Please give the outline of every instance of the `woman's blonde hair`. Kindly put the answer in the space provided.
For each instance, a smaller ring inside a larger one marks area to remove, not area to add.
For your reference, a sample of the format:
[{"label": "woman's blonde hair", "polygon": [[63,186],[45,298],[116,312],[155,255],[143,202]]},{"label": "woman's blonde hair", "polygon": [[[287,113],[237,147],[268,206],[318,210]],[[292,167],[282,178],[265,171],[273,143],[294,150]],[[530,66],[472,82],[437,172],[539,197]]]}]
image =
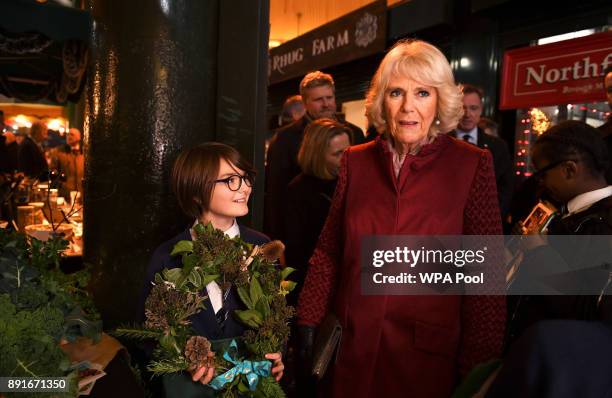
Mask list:
[{"label": "woman's blonde hair", "polygon": [[379,133],[385,133],[387,129],[385,118],[384,99],[390,80],[395,77],[409,78],[437,89],[437,107],[436,120],[430,127],[428,136],[434,136],[440,133],[445,133],[455,128],[463,114],[462,91],[455,83],[452,70],[446,58],[438,48],[426,42],[418,40],[405,40],[397,43],[387,54],[382,61],[372,80],[366,99],[366,115],[370,123],[376,128]]},{"label": "woman's blonde hair", "polygon": [[310,175],[318,178],[330,180],[336,178],[327,168],[325,157],[330,140],[336,136],[343,134],[347,135],[350,141],[352,141],[351,132],[348,128],[338,122],[331,119],[323,118],[312,122],[306,127],[303,140],[298,155],[298,163],[304,174]]}]

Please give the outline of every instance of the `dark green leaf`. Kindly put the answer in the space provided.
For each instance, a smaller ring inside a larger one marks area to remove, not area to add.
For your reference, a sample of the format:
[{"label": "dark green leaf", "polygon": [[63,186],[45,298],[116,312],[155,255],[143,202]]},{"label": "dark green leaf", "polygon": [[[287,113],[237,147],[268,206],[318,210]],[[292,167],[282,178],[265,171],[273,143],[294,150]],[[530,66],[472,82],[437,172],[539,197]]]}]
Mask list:
[{"label": "dark green leaf", "polygon": [[192,273],[198,261],[198,259],[195,255],[191,254],[183,254],[182,259],[183,266],[182,268],[181,275],[176,283],[177,288],[183,287],[186,282]]},{"label": "dark green leaf", "polygon": [[182,257],[182,261],[183,269],[185,269],[189,271],[193,269],[198,263],[199,259],[195,254],[190,253],[188,254],[184,254]]},{"label": "dark green leaf", "polygon": [[216,275],[218,274],[214,275],[204,275],[202,278],[202,286],[206,286],[209,283],[218,279],[220,275]]},{"label": "dark green leaf", "polygon": [[238,287],[237,290],[239,296],[248,309],[253,309],[254,307],[253,303],[251,300],[249,295],[244,287]]},{"label": "dark green leaf", "polygon": [[171,256],[188,252],[192,252],[193,250],[193,241],[186,240],[182,240],[182,241],[177,242],[173,249],[171,253]]},{"label": "dark green leaf", "polygon": [[202,282],[202,278],[199,271],[195,270],[190,273],[188,278],[189,282],[191,282],[194,287],[199,290],[203,288]]},{"label": "dark green leaf", "polygon": [[261,314],[256,310],[246,310],[242,311],[237,309],[235,312],[238,318],[245,324],[254,328],[258,328],[262,324],[263,320]]},{"label": "dark green leaf", "polygon": [[193,227],[193,231],[197,234],[202,234],[205,230],[204,225],[203,225],[199,223]]},{"label": "dark green leaf", "polygon": [[180,268],[175,268],[171,269],[164,269],[162,272],[164,276],[164,279],[172,283],[177,284],[177,283],[180,278],[182,274],[182,269]]},{"label": "dark green leaf", "polygon": [[266,296],[262,296],[258,302],[256,303],[255,307],[262,315],[264,319],[268,317],[270,313],[270,306],[268,300]]},{"label": "dark green leaf", "polygon": [[159,340],[161,347],[168,351],[173,352],[175,351],[176,343],[176,341],[174,337],[170,335],[163,335]]},{"label": "dark green leaf", "polygon": [[251,301],[256,304],[259,300],[264,294],[261,286],[258,280],[258,278],[254,274],[251,279],[250,284],[250,293]]},{"label": "dark green leaf", "polygon": [[291,267],[285,267],[281,272],[281,280],[285,280],[289,275],[295,271],[295,269]]}]

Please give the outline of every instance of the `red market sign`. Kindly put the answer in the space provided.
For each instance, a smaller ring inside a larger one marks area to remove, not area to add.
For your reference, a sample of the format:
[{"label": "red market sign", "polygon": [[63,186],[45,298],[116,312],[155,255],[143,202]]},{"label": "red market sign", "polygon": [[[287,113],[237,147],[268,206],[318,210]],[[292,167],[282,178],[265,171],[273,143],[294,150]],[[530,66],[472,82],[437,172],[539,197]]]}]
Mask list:
[{"label": "red market sign", "polygon": [[528,108],[537,106],[604,101],[603,72],[608,66],[612,66],[612,30],[580,38],[549,44],[507,51],[504,55],[503,77],[501,91],[500,109]]}]

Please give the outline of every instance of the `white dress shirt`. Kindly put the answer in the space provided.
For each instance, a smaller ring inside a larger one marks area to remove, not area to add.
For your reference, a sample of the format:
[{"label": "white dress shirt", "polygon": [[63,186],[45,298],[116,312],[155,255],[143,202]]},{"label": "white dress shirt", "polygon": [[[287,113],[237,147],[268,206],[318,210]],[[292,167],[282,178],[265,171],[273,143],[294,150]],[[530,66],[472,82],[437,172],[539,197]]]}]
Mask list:
[{"label": "white dress shirt", "polygon": [[[210,301],[215,314],[220,310],[223,304],[223,294],[222,290],[218,284],[214,281],[213,281],[206,285],[207,294]],[[232,239],[237,236],[240,236],[240,229],[235,219],[233,223],[229,230],[224,231],[225,235]],[[192,240],[195,240],[195,236],[192,229],[190,233],[192,237]],[[196,219],[194,226],[199,222]]]},{"label": "white dress shirt", "polygon": [[564,217],[583,211],[587,209],[595,203],[599,201],[612,195],[612,185],[607,186],[607,187],[584,193],[577,196],[572,199],[568,202],[567,207],[568,213]]}]

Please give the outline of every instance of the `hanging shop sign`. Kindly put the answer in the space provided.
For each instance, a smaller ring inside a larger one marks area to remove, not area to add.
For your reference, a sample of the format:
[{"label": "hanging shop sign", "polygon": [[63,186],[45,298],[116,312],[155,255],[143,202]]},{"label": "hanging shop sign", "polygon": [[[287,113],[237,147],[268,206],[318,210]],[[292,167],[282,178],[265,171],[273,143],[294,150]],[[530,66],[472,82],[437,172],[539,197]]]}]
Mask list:
[{"label": "hanging shop sign", "polygon": [[580,103],[601,101],[605,100],[603,81],[603,73],[608,66],[612,66],[612,31],[609,31],[575,39],[549,44],[507,51],[504,56],[503,78],[502,82],[500,108],[505,109],[523,108],[570,103]]},{"label": "hanging shop sign", "polygon": [[272,84],[298,76],[302,76],[311,71],[339,64],[360,58],[379,52],[384,51],[386,42],[386,1],[377,1],[369,5],[361,8],[329,23],[270,50],[268,71],[270,84]]}]

